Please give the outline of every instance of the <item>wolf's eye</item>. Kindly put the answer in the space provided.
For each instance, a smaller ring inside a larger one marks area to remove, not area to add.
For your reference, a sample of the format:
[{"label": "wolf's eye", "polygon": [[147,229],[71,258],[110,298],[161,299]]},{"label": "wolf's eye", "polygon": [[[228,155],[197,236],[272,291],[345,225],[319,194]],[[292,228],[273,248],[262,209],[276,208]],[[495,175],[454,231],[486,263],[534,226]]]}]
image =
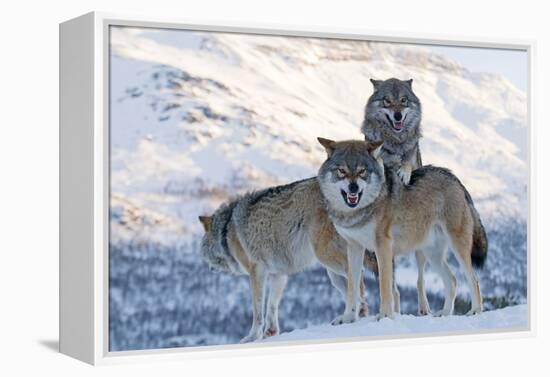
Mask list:
[{"label": "wolf's eye", "polygon": [[406,97],[402,97],[401,100],[400,99],[402,105],[406,106],[408,102],[408,99]]},{"label": "wolf's eye", "polygon": [[389,107],[391,104],[391,103],[388,98],[385,97],[383,100],[383,104],[385,107]]},{"label": "wolf's eye", "polygon": [[366,169],[362,169],[358,171],[358,175],[362,178],[366,178],[367,174],[367,173]]},{"label": "wolf's eye", "polygon": [[346,175],[346,171],[344,169],[338,168],[337,170],[337,174],[339,178],[344,178]]}]

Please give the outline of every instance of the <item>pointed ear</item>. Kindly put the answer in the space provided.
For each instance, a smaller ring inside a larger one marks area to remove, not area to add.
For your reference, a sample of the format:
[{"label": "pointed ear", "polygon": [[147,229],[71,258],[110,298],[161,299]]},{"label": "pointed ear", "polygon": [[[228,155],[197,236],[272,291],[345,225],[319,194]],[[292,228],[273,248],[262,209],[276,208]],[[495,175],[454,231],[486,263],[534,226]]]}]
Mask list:
[{"label": "pointed ear", "polygon": [[208,232],[211,228],[212,224],[212,220],[213,220],[211,216],[199,216],[198,218],[200,222],[201,222],[203,226],[205,231]]},{"label": "pointed ear", "polygon": [[336,142],[332,140],[323,138],[322,137],[318,137],[317,139],[319,142],[325,149],[327,153],[328,157],[330,157],[334,151]]},{"label": "pointed ear", "polygon": [[375,92],[378,89],[382,82],[382,80],[376,80],[371,78],[370,80],[373,85]]},{"label": "pointed ear", "polygon": [[413,79],[408,79],[410,80],[406,80],[405,83],[408,85],[409,89],[412,89],[412,85]]},{"label": "pointed ear", "polygon": [[383,141],[372,141],[365,139],[365,142],[367,146],[367,150],[370,155],[377,160],[380,155],[383,144]]}]

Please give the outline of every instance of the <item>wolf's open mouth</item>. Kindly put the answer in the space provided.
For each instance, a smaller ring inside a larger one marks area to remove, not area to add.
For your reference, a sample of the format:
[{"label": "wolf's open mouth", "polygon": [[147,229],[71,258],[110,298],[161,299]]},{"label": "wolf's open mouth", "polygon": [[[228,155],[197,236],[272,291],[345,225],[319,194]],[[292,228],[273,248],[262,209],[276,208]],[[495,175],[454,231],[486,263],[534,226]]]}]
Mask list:
[{"label": "wolf's open mouth", "polygon": [[358,204],[360,200],[362,195],[362,191],[358,193],[347,193],[346,191],[342,190],[341,189],[341,193],[344,199],[344,200],[349,207],[354,208]]},{"label": "wolf's open mouth", "polygon": [[386,114],[386,116],[389,122],[392,126],[395,131],[400,132],[403,130],[404,126],[404,118],[400,121],[393,121],[390,117],[390,116]]},{"label": "wolf's open mouth", "polygon": [[397,122],[393,122],[393,128],[397,131],[401,131],[403,127],[403,122],[401,121],[395,121]]}]

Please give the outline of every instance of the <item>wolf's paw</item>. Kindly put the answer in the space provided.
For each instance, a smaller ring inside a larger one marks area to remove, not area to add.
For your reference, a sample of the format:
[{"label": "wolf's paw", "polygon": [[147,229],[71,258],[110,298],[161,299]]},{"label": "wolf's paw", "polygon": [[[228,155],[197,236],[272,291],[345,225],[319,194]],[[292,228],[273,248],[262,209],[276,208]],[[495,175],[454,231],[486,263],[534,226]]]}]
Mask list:
[{"label": "wolf's paw", "polygon": [[411,176],[411,168],[407,166],[403,166],[397,170],[397,174],[404,184],[407,185],[409,184]]},{"label": "wolf's paw", "polygon": [[466,314],[468,316],[479,314],[482,312],[482,308],[480,307],[476,307],[478,308],[473,308],[469,310]]},{"label": "wolf's paw", "polygon": [[439,317],[448,316],[452,314],[452,310],[448,309],[442,309],[433,313],[434,318],[435,317]]},{"label": "wolf's paw", "polygon": [[399,314],[397,315],[401,314],[400,305],[400,303],[399,305],[398,303],[394,305],[394,313]]},{"label": "wolf's paw", "polygon": [[262,331],[251,331],[248,335],[240,340],[240,343],[246,343],[253,342],[259,340],[261,340],[263,335]]},{"label": "wolf's paw", "polygon": [[394,313],[380,313],[376,315],[376,320],[378,321],[385,318],[394,319]]},{"label": "wolf's paw", "polygon": [[350,312],[352,313],[344,313],[344,314],[337,317],[330,323],[333,325],[339,325],[347,323],[352,323],[356,321],[357,317],[354,312]]},{"label": "wolf's paw", "polygon": [[417,313],[419,317],[420,316],[425,316],[430,315],[430,310],[426,308],[419,308]]},{"label": "wolf's paw", "polygon": [[279,333],[279,328],[275,327],[268,327],[264,332],[264,338],[266,338],[280,334]]},{"label": "wolf's paw", "polygon": [[358,315],[360,317],[367,317],[368,315],[368,307],[366,303],[362,303],[364,304],[361,304]]}]

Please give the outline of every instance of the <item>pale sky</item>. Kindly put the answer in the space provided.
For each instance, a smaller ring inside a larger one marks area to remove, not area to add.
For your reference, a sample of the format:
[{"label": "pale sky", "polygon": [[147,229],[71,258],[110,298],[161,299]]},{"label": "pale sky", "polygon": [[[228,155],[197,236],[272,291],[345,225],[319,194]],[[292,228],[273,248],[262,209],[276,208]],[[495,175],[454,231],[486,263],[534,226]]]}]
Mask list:
[{"label": "pale sky", "polygon": [[521,90],[526,91],[528,83],[528,55],[526,51],[516,50],[481,48],[459,47],[437,46],[425,46],[436,53],[449,57],[454,60],[472,72],[484,72],[500,74],[505,77]]}]

